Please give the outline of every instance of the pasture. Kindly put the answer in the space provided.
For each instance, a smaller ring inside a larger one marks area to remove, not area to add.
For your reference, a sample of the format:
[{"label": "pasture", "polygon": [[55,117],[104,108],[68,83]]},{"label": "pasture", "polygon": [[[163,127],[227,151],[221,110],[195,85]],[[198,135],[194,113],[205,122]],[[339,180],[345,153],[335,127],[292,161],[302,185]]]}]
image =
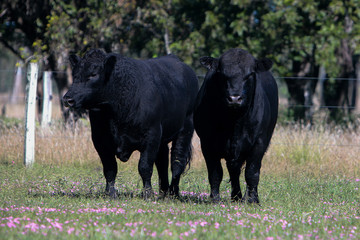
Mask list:
[{"label": "pasture", "polygon": [[[142,182],[137,169],[138,153],[133,154],[128,163],[118,161],[119,171],[116,182],[119,198],[115,200],[111,200],[103,194],[105,186],[101,163],[91,141],[89,123],[83,119],[75,131],[64,129],[60,122],[43,131],[39,126],[36,133],[36,164],[31,168],[25,168],[23,164],[23,121],[17,119],[1,118],[0,126],[0,239],[76,239],[80,238],[99,239],[202,239],[360,239],[360,229],[360,134],[350,127],[346,129],[335,127],[316,127],[310,130],[299,125],[277,126],[270,146],[264,158],[260,179],[259,194],[261,206],[236,203],[230,201],[230,186],[228,173],[224,169],[224,178],[220,188],[222,202],[216,205],[210,201],[206,167],[199,146],[198,137],[193,138],[193,158],[191,167],[180,181],[181,199],[157,200],[158,188],[157,173],[155,167],[152,181],[156,199],[145,201],[140,197]],[[243,174],[241,176],[242,190],[246,189]]]}]

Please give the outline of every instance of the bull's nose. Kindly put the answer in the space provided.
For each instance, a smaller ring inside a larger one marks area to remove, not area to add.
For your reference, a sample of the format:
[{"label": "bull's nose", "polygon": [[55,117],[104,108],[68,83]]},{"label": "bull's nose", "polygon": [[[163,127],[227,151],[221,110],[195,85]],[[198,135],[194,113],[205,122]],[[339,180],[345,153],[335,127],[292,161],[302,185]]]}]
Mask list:
[{"label": "bull's nose", "polygon": [[65,96],[63,98],[63,102],[66,107],[73,107],[75,103],[75,100],[69,97]]},{"label": "bull's nose", "polygon": [[243,99],[241,96],[237,95],[233,95],[228,97],[228,102],[231,104],[241,104]]}]

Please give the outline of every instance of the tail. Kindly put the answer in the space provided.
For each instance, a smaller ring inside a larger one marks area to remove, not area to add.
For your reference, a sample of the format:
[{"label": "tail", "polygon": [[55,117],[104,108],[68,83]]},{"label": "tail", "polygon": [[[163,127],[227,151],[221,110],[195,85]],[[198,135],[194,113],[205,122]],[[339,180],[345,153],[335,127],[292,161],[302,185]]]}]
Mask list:
[{"label": "tail", "polygon": [[191,142],[188,146],[187,150],[186,161],[186,166],[184,172],[184,174],[186,174],[188,170],[189,170],[191,166],[192,156],[192,151],[193,149],[192,144]]}]

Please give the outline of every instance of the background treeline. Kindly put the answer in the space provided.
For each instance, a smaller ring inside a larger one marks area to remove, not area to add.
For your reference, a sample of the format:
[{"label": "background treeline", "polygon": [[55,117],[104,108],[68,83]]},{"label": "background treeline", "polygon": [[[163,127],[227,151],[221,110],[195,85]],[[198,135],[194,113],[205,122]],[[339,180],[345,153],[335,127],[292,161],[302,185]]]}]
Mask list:
[{"label": "background treeline", "polygon": [[316,87],[320,86],[319,106],[326,106],[331,119],[339,121],[350,115],[356,107],[358,91],[357,83],[360,73],[359,55],[360,51],[360,0],[321,0],[317,1],[277,0],[152,0],[120,0],[116,1],[98,0],[79,1],[71,0],[3,0],[0,4],[0,39],[1,45],[0,54],[2,58],[0,69],[11,62],[4,52],[9,51],[25,64],[32,60],[38,60],[42,65],[42,69],[54,71],[53,77],[61,94],[68,87],[70,74],[65,72],[68,67],[67,57],[71,53],[83,54],[89,48],[102,48],[108,52],[117,52],[131,57],[142,58],[154,57],[172,53],[177,55],[196,70],[200,76],[204,73],[199,64],[198,58],[205,55],[217,57],[227,49],[237,47],[244,48],[257,57],[268,57],[274,61],[273,74],[282,78],[277,79],[279,83],[284,85],[288,95],[288,116],[295,120],[313,121],[313,97]]}]

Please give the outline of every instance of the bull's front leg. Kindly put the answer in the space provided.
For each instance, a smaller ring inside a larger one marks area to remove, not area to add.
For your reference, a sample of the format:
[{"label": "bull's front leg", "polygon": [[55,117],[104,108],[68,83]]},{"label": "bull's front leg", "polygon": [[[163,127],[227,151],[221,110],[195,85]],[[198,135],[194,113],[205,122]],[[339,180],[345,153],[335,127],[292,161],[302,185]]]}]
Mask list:
[{"label": "bull's front leg", "polygon": [[234,201],[239,201],[242,199],[242,195],[240,185],[239,179],[241,170],[242,163],[241,160],[233,159],[231,160],[227,160],[226,163],[227,167],[230,177],[231,187],[232,185],[231,200]]},{"label": "bull's front leg", "polygon": [[106,181],[106,186],[105,193],[109,195],[111,198],[116,199],[117,197],[115,186],[115,180],[117,173],[117,165],[115,157],[113,156],[111,160],[106,164],[102,164],[104,165],[104,174]]},{"label": "bull's front leg", "polygon": [[151,183],[151,179],[153,171],[153,167],[158,154],[159,149],[161,140],[161,128],[157,129],[153,129],[153,130],[148,132],[146,140],[145,150],[141,152],[140,159],[138,165],[138,170],[143,182],[143,189],[142,193],[145,200],[151,199],[153,196],[153,192]]},{"label": "bull's front leg", "polygon": [[211,196],[212,201],[216,203],[221,201],[219,189],[223,176],[223,172],[221,164],[220,159],[208,159],[210,160],[205,159],[208,171],[208,178],[210,183],[211,191],[210,198]]},{"label": "bull's front leg", "polygon": [[104,118],[104,113],[101,111],[89,111],[90,123],[91,124],[92,140],[95,148],[98,153],[100,158],[103,165],[103,172],[106,180],[106,184],[105,193],[109,195],[112,199],[117,197],[115,186],[115,179],[118,171],[117,164],[115,156],[115,152],[116,146],[111,133],[110,127],[110,123],[109,119]]},{"label": "bull's front leg", "polygon": [[249,157],[246,161],[245,176],[245,180],[247,184],[247,188],[246,193],[242,200],[242,202],[246,201],[249,203],[255,203],[259,204],[258,190],[258,186],[260,177],[260,173],[261,163],[263,157],[266,150],[266,146],[260,143],[257,143],[254,147]]},{"label": "bull's front leg", "polygon": [[210,196],[211,200],[216,203],[221,201],[219,190],[220,186],[223,176],[223,170],[221,165],[220,158],[213,158],[209,156],[207,157],[205,153],[204,156],[208,172],[208,177],[210,185],[211,191]]},{"label": "bull's front leg", "polygon": [[258,167],[258,164],[250,163],[251,164],[247,164],[245,172],[245,179],[247,184],[247,188],[246,193],[242,201],[243,202],[247,201],[249,203],[255,203],[259,204],[258,190],[258,186],[260,173],[260,167]]},{"label": "bull's front leg", "polygon": [[206,142],[202,140],[201,143],[201,148],[203,153],[207,168],[208,172],[208,178],[210,185],[210,197],[214,203],[220,202],[221,198],[220,197],[220,191],[219,193],[220,186],[223,176],[223,171],[221,163],[221,157],[214,153],[214,146],[208,142]]},{"label": "bull's front leg", "polygon": [[115,186],[115,179],[118,171],[117,164],[115,157],[115,155],[110,152],[102,151],[98,151],[101,161],[103,165],[103,171],[106,181],[106,183],[105,194],[109,195],[112,198],[117,198],[117,196]]}]

